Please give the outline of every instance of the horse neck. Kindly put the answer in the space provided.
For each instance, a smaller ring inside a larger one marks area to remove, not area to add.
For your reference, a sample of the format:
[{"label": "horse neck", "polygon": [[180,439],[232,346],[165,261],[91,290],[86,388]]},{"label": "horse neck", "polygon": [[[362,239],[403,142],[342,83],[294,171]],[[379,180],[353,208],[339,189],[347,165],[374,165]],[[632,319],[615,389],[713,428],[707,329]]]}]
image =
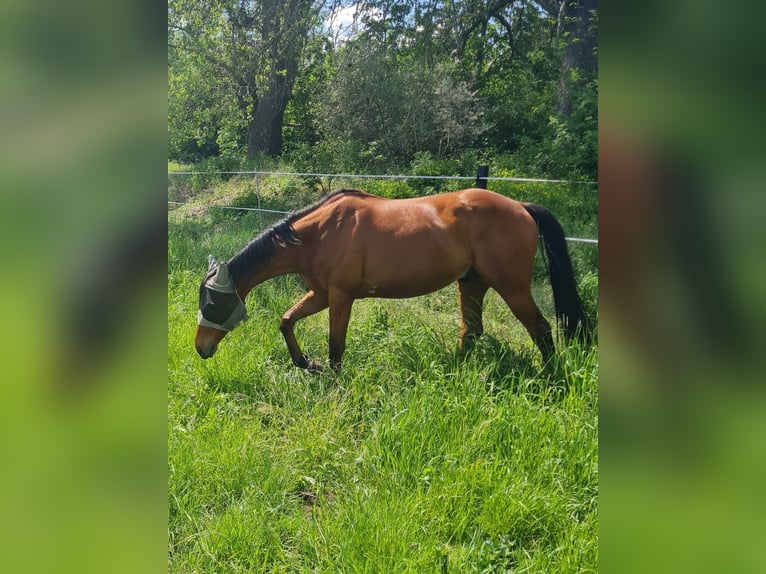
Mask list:
[{"label": "horse neck", "polygon": [[241,277],[235,279],[235,288],[240,297],[243,301],[253,288],[269,279],[286,274],[297,272],[297,263],[299,259],[301,247],[291,245],[286,247],[275,246],[273,256],[269,262],[260,265],[246,273]]}]

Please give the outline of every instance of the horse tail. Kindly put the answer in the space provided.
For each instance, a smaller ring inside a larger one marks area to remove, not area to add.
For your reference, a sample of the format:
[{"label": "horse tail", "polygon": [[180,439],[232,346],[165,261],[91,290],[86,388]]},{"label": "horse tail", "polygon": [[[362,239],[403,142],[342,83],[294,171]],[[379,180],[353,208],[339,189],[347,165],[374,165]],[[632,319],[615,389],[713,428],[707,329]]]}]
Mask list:
[{"label": "horse tail", "polygon": [[524,203],[524,207],[537,223],[541,241],[547,256],[547,266],[553,293],[555,311],[557,319],[564,330],[566,340],[570,340],[577,336],[581,341],[586,343],[590,342],[590,327],[577,288],[573,269],[567,246],[564,232],[560,224],[547,209],[539,205]]}]

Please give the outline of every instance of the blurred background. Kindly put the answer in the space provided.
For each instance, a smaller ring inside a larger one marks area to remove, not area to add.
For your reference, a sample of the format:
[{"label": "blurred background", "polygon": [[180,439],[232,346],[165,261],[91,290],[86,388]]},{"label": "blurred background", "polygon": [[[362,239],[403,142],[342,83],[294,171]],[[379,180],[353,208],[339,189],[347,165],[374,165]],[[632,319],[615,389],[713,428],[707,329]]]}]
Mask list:
[{"label": "blurred background", "polygon": [[[33,4],[10,0],[0,6],[0,241],[3,259],[0,297],[3,407],[0,449],[4,471],[0,480],[0,553],[5,571],[126,572],[166,570],[166,221],[164,211],[167,115],[166,6],[147,2],[74,2]],[[756,572],[764,569],[761,477],[766,469],[763,364],[766,279],[763,177],[763,7],[750,1],[721,3],[677,0],[611,3],[600,7],[599,89],[600,329],[600,563],[603,572]]]},{"label": "blurred background", "polygon": [[762,70],[764,54],[763,37],[758,31],[764,7],[753,3],[674,2],[605,2],[601,9],[599,127],[600,343],[600,564],[604,572],[763,572],[766,559],[759,540],[763,538],[764,498],[758,484],[766,469],[764,367],[766,268],[764,264],[764,145],[761,128],[764,124]]},{"label": "blurred background", "polygon": [[91,0],[33,3],[11,0],[0,4],[0,251],[3,259],[0,292],[1,391],[4,414],[0,419],[0,508],[0,568],[7,572],[146,572],[166,569],[166,220],[163,201],[166,164],[166,6],[149,2],[98,2]]}]

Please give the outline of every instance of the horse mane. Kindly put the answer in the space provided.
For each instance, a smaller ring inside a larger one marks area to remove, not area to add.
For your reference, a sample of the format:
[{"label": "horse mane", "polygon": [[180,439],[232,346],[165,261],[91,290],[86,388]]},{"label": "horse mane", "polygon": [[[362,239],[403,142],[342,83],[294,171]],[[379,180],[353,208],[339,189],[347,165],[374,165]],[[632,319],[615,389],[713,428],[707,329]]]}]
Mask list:
[{"label": "horse mane", "polygon": [[299,244],[301,241],[292,225],[298,220],[312,212],[329,201],[341,195],[351,195],[366,196],[368,193],[355,189],[342,189],[328,193],[312,204],[290,214],[280,221],[272,225],[251,240],[235,255],[226,262],[232,279],[236,282],[256,268],[271,261],[274,255],[274,241],[290,244]]}]

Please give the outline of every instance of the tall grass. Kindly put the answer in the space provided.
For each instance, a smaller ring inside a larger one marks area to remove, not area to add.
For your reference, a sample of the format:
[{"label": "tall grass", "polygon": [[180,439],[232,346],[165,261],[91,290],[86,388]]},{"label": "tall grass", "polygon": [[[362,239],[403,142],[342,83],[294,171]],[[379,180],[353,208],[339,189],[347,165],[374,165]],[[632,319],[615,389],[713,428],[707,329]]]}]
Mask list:
[{"label": "tall grass", "polygon": [[[312,375],[292,367],[278,327],[278,319],[305,291],[294,277],[278,278],[256,288],[246,302],[251,319],[226,336],[214,358],[202,362],[193,349],[198,286],[204,272],[206,254],[228,257],[252,236],[258,215],[226,216],[209,213],[197,219],[171,217],[169,245],[169,390],[168,401],[169,465],[169,572],[595,572],[597,559],[597,350],[560,345],[556,365],[544,371],[527,334],[496,295],[487,296],[485,334],[466,358],[456,353],[459,320],[455,287],[417,299],[400,301],[366,300],[355,302],[342,372]],[[325,312],[297,324],[296,335],[308,354],[326,362],[327,318]],[[535,284],[535,295],[547,316],[552,316],[548,286]]]}]

